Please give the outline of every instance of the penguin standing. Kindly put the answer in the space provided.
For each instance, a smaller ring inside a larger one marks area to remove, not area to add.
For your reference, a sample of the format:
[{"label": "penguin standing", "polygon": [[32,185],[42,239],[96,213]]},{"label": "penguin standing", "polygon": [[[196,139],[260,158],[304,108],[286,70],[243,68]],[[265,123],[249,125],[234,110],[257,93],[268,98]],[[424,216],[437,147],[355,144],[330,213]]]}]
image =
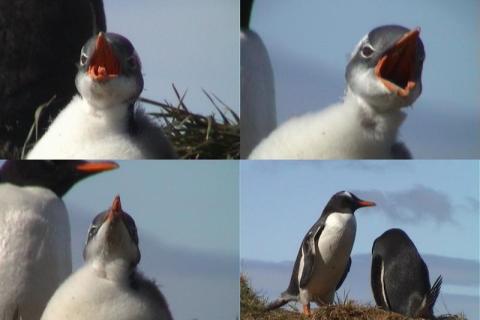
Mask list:
[{"label": "penguin standing", "polygon": [[41,135],[58,113],[72,98],[77,93],[74,83],[78,53],[85,42],[94,34],[106,30],[105,14],[102,0],[79,1],[75,0],[36,0],[22,1],[0,0],[0,39],[2,43],[0,53],[0,158],[20,157],[19,153],[34,122],[34,115],[37,108],[51,100],[49,106],[43,109],[39,125],[39,132]]},{"label": "penguin standing", "polygon": [[396,312],[408,317],[419,318],[434,319],[433,307],[440,292],[442,281],[442,276],[438,277],[432,287],[430,284],[428,268],[416,248],[414,244],[405,232],[400,229],[390,229],[385,232],[375,240],[372,249],[371,285],[376,304],[386,310]]},{"label": "penguin standing", "polygon": [[241,143],[240,148],[241,158],[247,158],[254,147],[276,127],[276,120],[274,78],[272,67],[267,50],[262,40],[258,34],[250,28],[250,20],[253,0],[241,0],[241,69]]},{"label": "penguin standing", "polygon": [[0,319],[13,319],[15,313],[24,320],[39,319],[42,312],[51,296],[59,285],[72,272],[69,217],[62,198],[75,183],[91,175],[116,168],[116,164],[112,162],[60,161],[15,161],[11,160],[4,163],[0,171]]},{"label": "penguin standing", "polygon": [[116,196],[110,209],[97,215],[94,219],[90,228],[84,250],[85,265],[69,277],[58,289],[49,302],[41,318],[43,320],[87,320],[168,320],[172,319],[166,300],[155,284],[140,274],[136,268],[140,260],[140,252],[138,246],[138,235],[134,220],[131,216],[122,210],[119,196]]},{"label": "penguin standing", "polygon": [[375,28],[366,35],[357,45],[346,68],[347,87],[344,101],[320,111],[293,118],[287,121],[260,143],[250,155],[250,159],[320,159],[411,158],[409,150],[401,143],[397,141],[398,130],[407,115],[401,109],[412,105],[422,92],[421,76],[425,54],[423,44],[419,37],[420,29],[410,30],[400,26],[388,25]]},{"label": "penguin standing", "polygon": [[306,234],[301,244],[294,266],[289,286],[278,299],[268,305],[266,310],[271,310],[282,306],[291,301],[296,301],[303,304],[303,314],[311,315],[310,302],[315,302],[319,305],[332,304],[335,292],[341,286],[349,271],[351,263],[350,256],[356,233],[356,221],[354,213],[357,208],[375,206],[374,202],[361,200],[351,193],[344,190],[333,195],[324,209],[321,216]]},{"label": "penguin standing", "polygon": [[36,144],[26,158],[33,159],[137,159],[176,158],[175,152],[158,124],[153,121],[141,108],[135,108],[135,104],[143,88],[143,79],[140,60],[133,46],[127,39],[120,35],[112,33],[100,33],[88,41],[81,50],[78,73],[76,79],[76,86],[81,96],[75,96],[50,126],[45,134]]}]

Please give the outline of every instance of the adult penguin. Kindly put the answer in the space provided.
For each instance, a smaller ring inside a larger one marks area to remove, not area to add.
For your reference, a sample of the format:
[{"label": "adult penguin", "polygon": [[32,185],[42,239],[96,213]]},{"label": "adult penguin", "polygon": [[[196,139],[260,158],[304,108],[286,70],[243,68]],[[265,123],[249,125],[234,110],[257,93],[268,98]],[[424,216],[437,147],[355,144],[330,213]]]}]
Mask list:
[{"label": "adult penguin", "polygon": [[254,0],[241,0],[241,32],[240,34],[241,44],[241,135],[240,148],[241,158],[247,158],[254,147],[276,127],[276,119],[274,77],[272,66],[267,50],[261,38],[255,31],[250,28],[250,19]]},{"label": "adult penguin", "polygon": [[72,271],[70,239],[70,229],[68,213],[62,198],[78,181],[98,173],[117,168],[118,164],[111,162],[64,161],[17,161],[11,160],[4,163],[0,171],[0,318],[9,320],[16,317],[23,320],[38,320],[49,299],[59,285]]},{"label": "adult penguin", "polygon": [[34,122],[34,115],[37,108],[50,102],[47,107],[43,108],[37,130],[41,135],[58,113],[72,98],[76,92],[74,81],[77,70],[76,66],[80,50],[86,40],[99,31],[106,31],[105,15],[102,0],[34,0],[22,1],[0,0],[0,39],[2,46],[0,53],[0,158],[19,158],[21,149]]},{"label": "adult penguin", "polygon": [[318,220],[310,229],[305,236],[300,246],[294,266],[289,286],[278,298],[267,306],[267,310],[278,308],[291,301],[299,301],[303,306],[303,314],[311,315],[310,304],[311,300],[321,306],[333,303],[334,295],[337,289],[341,286],[349,271],[351,264],[350,256],[356,233],[356,220],[353,212],[362,207],[376,206],[374,202],[362,200],[348,191],[340,191],[333,195],[327,204]]},{"label": "adult penguin", "polygon": [[390,229],[385,232],[375,240],[372,249],[371,285],[376,304],[384,309],[402,314],[408,317],[419,318],[434,319],[433,307],[440,292],[442,281],[442,276],[438,277],[432,287],[430,284],[429,273],[428,269],[413,242],[403,230],[399,229]]}]

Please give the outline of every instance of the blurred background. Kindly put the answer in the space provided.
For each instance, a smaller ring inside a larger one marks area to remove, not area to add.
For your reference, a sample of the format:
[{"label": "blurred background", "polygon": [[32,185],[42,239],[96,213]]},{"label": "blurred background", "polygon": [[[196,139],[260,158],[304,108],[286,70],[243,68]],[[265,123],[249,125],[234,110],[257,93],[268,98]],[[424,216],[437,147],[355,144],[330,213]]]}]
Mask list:
[{"label": "blurred background", "polygon": [[147,278],[154,279],[169,303],[174,318],[183,320],[202,319],[234,319],[239,317],[239,307],[238,198],[238,163],[230,161],[119,161],[120,167],[116,170],[94,176],[80,182],[71,189],[64,198],[69,213],[72,232],[72,251],[74,271],[83,265],[82,252],[88,229],[92,220],[96,214],[109,208],[116,193],[121,196],[122,208],[135,219],[139,235],[139,244],[142,258],[138,268]]},{"label": "blurred background", "polygon": [[478,90],[480,86],[480,2],[475,0],[453,1],[443,0],[407,1],[357,1],[353,0],[321,1],[312,0],[296,1],[256,0],[252,9],[251,28],[259,34],[266,46],[272,62],[275,82],[277,116],[279,125],[292,116],[318,110],[339,101],[343,95],[345,87],[344,72],[351,52],[362,37],[375,27],[387,24],[399,24],[409,28],[420,27],[422,40],[425,46],[426,56],[423,72],[423,93],[412,108],[406,109],[408,116],[401,128],[400,137],[412,151],[414,158],[480,158],[480,95]]},{"label": "blurred background", "polygon": [[200,1],[190,0],[144,0],[140,1],[120,0],[104,0],[104,5],[108,31],[122,34],[132,42],[141,58],[145,83],[143,97],[161,101],[166,100],[174,105],[178,101],[172,88],[173,83],[181,93],[188,89],[185,103],[193,113],[212,114],[215,109],[201,89],[218,96],[221,100],[238,113],[239,109],[239,5],[236,0],[204,0]]},{"label": "blurred background", "polygon": [[375,304],[370,285],[371,250],[373,241],[389,228],[401,228],[409,235],[429,268],[431,284],[441,274],[443,278],[443,285],[434,309],[436,315],[463,312],[468,319],[479,319],[479,285],[479,161],[428,161],[414,160],[409,161],[242,161],[240,167],[240,244],[241,270],[251,282],[251,286],[270,300],[277,298],[288,286],[295,258],[304,235],[320,216],[326,204],[333,194],[342,190],[351,191],[362,199],[376,202],[378,206],[356,210],[357,231],[352,253],[352,266],[344,283],[337,293],[340,299],[347,297],[358,302]]}]

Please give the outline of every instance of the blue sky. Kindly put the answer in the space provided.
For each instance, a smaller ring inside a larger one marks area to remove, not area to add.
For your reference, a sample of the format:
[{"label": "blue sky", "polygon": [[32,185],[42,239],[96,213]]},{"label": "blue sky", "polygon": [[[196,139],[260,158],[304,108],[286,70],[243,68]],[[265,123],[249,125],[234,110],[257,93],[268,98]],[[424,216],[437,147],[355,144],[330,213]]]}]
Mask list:
[{"label": "blue sky", "polygon": [[156,280],[171,306],[175,319],[234,319],[238,314],[238,163],[231,161],[120,161],[120,169],[94,176],[79,183],[68,192],[64,199],[70,214],[74,269],[83,263],[81,258],[85,237],[92,218],[98,213],[108,208],[117,193],[121,196],[123,209],[135,219],[139,234],[142,257],[140,268],[147,276]]},{"label": "blue sky", "polygon": [[172,82],[181,93],[188,89],[186,104],[192,111],[210,115],[214,109],[206,96],[202,93],[202,89],[215,94],[234,110],[239,111],[239,6],[236,0],[181,0],[144,0],[140,1],[120,0],[105,0],[104,5],[107,18],[107,30],[125,35],[134,45],[141,59],[145,81],[145,89],[142,96],[161,101],[177,102],[177,100],[171,87]]},{"label": "blue sky", "polygon": [[[252,260],[277,263],[275,268],[295,259],[301,241],[306,232],[319,217],[326,203],[335,192],[343,190],[351,191],[361,198],[377,202],[377,207],[360,209],[356,212],[357,233],[352,255],[369,256],[374,239],[391,227],[401,228],[407,232],[416,245],[421,254],[452,258],[449,263],[466,259],[475,261],[477,266],[470,270],[474,284],[467,286],[459,286],[455,279],[456,274],[443,274],[444,279],[443,294],[463,294],[478,297],[479,225],[479,161],[435,161],[415,160],[411,161],[242,161],[240,168],[240,255],[242,260]],[[264,287],[253,282],[254,288],[271,293],[270,286],[282,286],[277,290],[284,290],[288,284],[291,268],[287,266],[288,272],[281,275],[285,278],[262,282]],[[438,273],[436,265],[431,265],[431,278],[436,277]],[[360,265],[354,261],[352,275],[366,270],[356,270]],[[370,293],[366,284],[363,292]],[[361,267],[369,267],[368,260]]]},{"label": "blue sky", "polygon": [[401,129],[401,137],[408,145],[416,158],[478,158],[480,154],[480,98],[478,89],[480,85],[480,61],[477,56],[480,51],[480,2],[474,0],[454,1],[440,0],[408,1],[384,1],[380,0],[364,1],[347,0],[331,1],[257,0],[254,5],[251,26],[263,39],[272,61],[275,79],[277,110],[277,116],[280,123],[293,115],[320,109],[340,100],[345,86],[344,71],[350,53],[361,38],[374,27],[386,24],[399,24],[411,28],[420,26],[426,53],[423,75],[423,93],[412,108],[407,109],[408,117]]}]

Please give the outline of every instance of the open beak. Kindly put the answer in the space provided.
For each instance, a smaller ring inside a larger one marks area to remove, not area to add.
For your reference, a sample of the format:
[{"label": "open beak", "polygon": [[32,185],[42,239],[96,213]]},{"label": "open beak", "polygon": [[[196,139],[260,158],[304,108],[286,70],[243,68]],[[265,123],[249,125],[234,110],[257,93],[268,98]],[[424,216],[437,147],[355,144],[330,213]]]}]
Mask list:
[{"label": "open beak", "polygon": [[111,46],[107,41],[103,32],[100,32],[97,37],[95,50],[92,56],[90,64],[87,72],[91,79],[102,82],[118,77],[120,73],[120,63],[118,59],[115,55]]},{"label": "open beak", "polygon": [[404,34],[380,59],[375,68],[375,75],[380,79],[390,92],[394,93],[398,96],[405,97],[409,95],[411,90],[415,88],[417,84],[415,79],[417,66],[417,46],[420,30],[418,27]]},{"label": "open beak", "polygon": [[361,200],[357,202],[357,205],[360,207],[369,207],[376,206],[376,203],[374,202],[362,200]]},{"label": "open beak", "polygon": [[76,166],[76,170],[81,171],[79,172],[94,173],[98,173],[100,172],[112,170],[118,168],[119,166],[116,162],[110,161],[96,161],[92,162],[84,162]]}]

